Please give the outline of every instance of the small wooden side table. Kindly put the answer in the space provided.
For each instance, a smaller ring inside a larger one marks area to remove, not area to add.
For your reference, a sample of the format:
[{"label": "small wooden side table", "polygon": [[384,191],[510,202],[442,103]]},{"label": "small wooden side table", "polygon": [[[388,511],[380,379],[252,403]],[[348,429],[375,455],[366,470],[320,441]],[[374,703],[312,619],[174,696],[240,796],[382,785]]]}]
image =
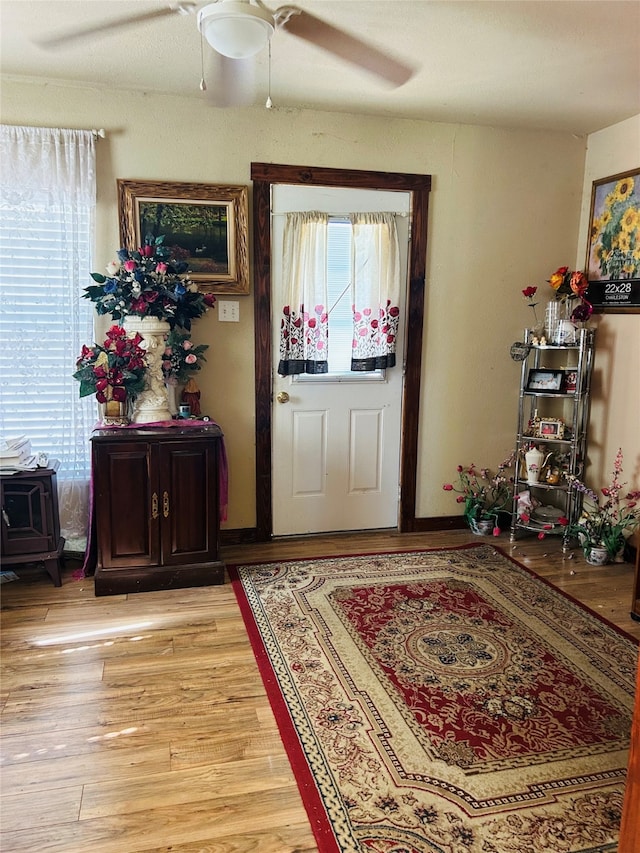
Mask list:
[{"label": "small wooden side table", "polygon": [[56,587],[62,586],[61,573],[62,553],[65,540],[60,534],[60,529],[56,475],[59,465],[58,460],[50,460],[49,467],[0,476],[0,487],[2,512],[0,546],[0,556],[3,566],[41,562]]}]

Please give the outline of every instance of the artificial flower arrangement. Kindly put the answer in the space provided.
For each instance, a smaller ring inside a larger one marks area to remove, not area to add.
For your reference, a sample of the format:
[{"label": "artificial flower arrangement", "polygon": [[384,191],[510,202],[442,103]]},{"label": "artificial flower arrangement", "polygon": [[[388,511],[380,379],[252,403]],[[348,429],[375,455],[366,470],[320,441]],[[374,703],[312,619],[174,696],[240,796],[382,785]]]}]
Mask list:
[{"label": "artificial flower arrangement", "polygon": [[514,465],[515,455],[513,452],[499,465],[495,475],[487,468],[477,468],[473,463],[470,467],[457,466],[458,484],[444,483],[443,490],[457,492],[456,502],[464,505],[464,516],[472,529],[477,522],[493,522],[492,532],[494,536],[500,535],[499,513],[511,513],[513,497],[513,477],[509,477],[504,473]]},{"label": "artificial flower arrangement", "polygon": [[165,247],[163,235],[156,238],[147,236],[142,247],[132,251],[123,248],[118,251],[118,259],[107,264],[107,274],[91,273],[91,277],[97,284],[86,287],[83,296],[95,303],[97,313],[101,315],[110,314],[113,320],[120,320],[126,316],[152,317],[168,322],[171,328],[180,327],[190,331],[192,321],[201,317],[216,301],[212,294],[202,294],[195,283],[190,280],[187,263],[174,257],[178,250]]},{"label": "artificial flower arrangement", "polygon": [[584,322],[589,319],[593,311],[593,307],[585,298],[585,294],[588,288],[588,279],[583,271],[572,271],[566,266],[562,266],[553,273],[548,281],[551,287],[555,292],[556,299],[569,302],[570,307],[574,299],[580,299],[579,304],[571,309],[570,318],[572,322]]},{"label": "artificial flower arrangement", "polygon": [[167,335],[162,362],[162,370],[165,381],[174,384],[187,382],[192,372],[201,370],[201,362],[206,360],[204,352],[209,346],[203,344],[194,346],[188,333],[180,333],[174,329]]},{"label": "artificial flower arrangement", "polygon": [[640,490],[629,491],[623,498],[621,493],[625,484],[620,482],[623,458],[622,449],[619,449],[614,460],[614,468],[610,485],[601,489],[600,495],[589,488],[574,475],[566,475],[570,487],[583,494],[585,501],[581,515],[577,522],[569,525],[569,533],[577,539],[585,552],[594,547],[604,547],[611,561],[624,547],[627,536],[640,526]]},{"label": "artificial flower arrangement", "polygon": [[142,338],[139,334],[129,336],[121,326],[115,325],[108,330],[103,344],[83,345],[81,354],[76,363],[76,371],[72,377],[80,382],[80,397],[95,394],[98,403],[106,403],[112,400],[123,402],[130,396],[134,396],[144,390],[144,375],[146,367],[145,352],[140,346]]}]

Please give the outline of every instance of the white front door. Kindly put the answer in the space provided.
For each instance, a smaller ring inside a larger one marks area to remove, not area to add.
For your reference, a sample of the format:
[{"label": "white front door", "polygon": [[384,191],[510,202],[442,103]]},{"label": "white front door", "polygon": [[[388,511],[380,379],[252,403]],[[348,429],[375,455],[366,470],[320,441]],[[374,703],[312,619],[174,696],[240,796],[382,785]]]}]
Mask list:
[{"label": "white front door", "polygon": [[[398,527],[398,514],[401,413],[403,377],[404,323],[400,324],[395,368],[362,374],[349,372],[351,335],[336,342],[330,322],[329,373],[321,376],[282,377],[278,375],[280,316],[285,299],[282,289],[282,242],[285,212],[296,210],[320,210],[336,216],[351,212],[396,211],[402,270],[406,281],[410,193],[280,185],[273,187],[272,210],[272,317],[274,364],[273,401],[273,534],[278,535]],[[351,314],[349,286],[334,311]],[[403,286],[400,310],[403,318],[406,293]],[[337,296],[343,291],[341,282],[336,287]],[[330,355],[341,347],[342,354]]]}]

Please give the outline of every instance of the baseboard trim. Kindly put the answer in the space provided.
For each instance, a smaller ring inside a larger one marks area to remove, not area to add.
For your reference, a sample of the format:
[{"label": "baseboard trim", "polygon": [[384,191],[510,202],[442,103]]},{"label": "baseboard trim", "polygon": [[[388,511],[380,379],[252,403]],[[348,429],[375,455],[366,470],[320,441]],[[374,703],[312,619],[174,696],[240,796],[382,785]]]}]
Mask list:
[{"label": "baseboard trim", "polygon": [[402,532],[428,532],[469,528],[463,516],[441,516],[439,517],[419,517],[412,519],[410,529]]},{"label": "baseboard trim", "polygon": [[259,542],[257,528],[253,528],[226,529],[220,530],[220,541],[222,546],[248,544]]},{"label": "baseboard trim", "polygon": [[[429,532],[460,529],[464,529],[468,527],[463,516],[443,516],[441,517],[432,517],[414,518],[409,521],[409,526],[401,533]],[[220,530],[220,540],[222,546],[249,544],[265,540],[259,539],[257,527],[252,528],[226,529]],[[271,536],[265,541],[271,541]]]}]

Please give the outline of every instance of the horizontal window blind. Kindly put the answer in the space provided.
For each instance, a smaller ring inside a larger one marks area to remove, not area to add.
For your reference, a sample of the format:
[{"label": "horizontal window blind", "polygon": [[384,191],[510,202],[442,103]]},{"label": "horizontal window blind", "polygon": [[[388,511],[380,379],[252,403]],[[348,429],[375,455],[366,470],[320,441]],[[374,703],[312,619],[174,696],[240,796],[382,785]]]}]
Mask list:
[{"label": "horizontal window blind", "polygon": [[[78,340],[91,344],[93,337],[93,305],[81,297],[82,288],[78,279],[78,267],[85,267],[88,282],[92,240],[92,210],[90,204],[53,204],[46,192],[40,201],[30,200],[28,204],[13,201],[8,193],[0,201],[0,431],[4,438],[25,434],[29,438],[34,451],[41,451],[60,461],[59,479],[89,479],[89,431],[96,418],[94,398],[78,399],[79,384],[72,377],[79,352]],[[75,236],[73,243],[66,236],[73,232]]]}]

